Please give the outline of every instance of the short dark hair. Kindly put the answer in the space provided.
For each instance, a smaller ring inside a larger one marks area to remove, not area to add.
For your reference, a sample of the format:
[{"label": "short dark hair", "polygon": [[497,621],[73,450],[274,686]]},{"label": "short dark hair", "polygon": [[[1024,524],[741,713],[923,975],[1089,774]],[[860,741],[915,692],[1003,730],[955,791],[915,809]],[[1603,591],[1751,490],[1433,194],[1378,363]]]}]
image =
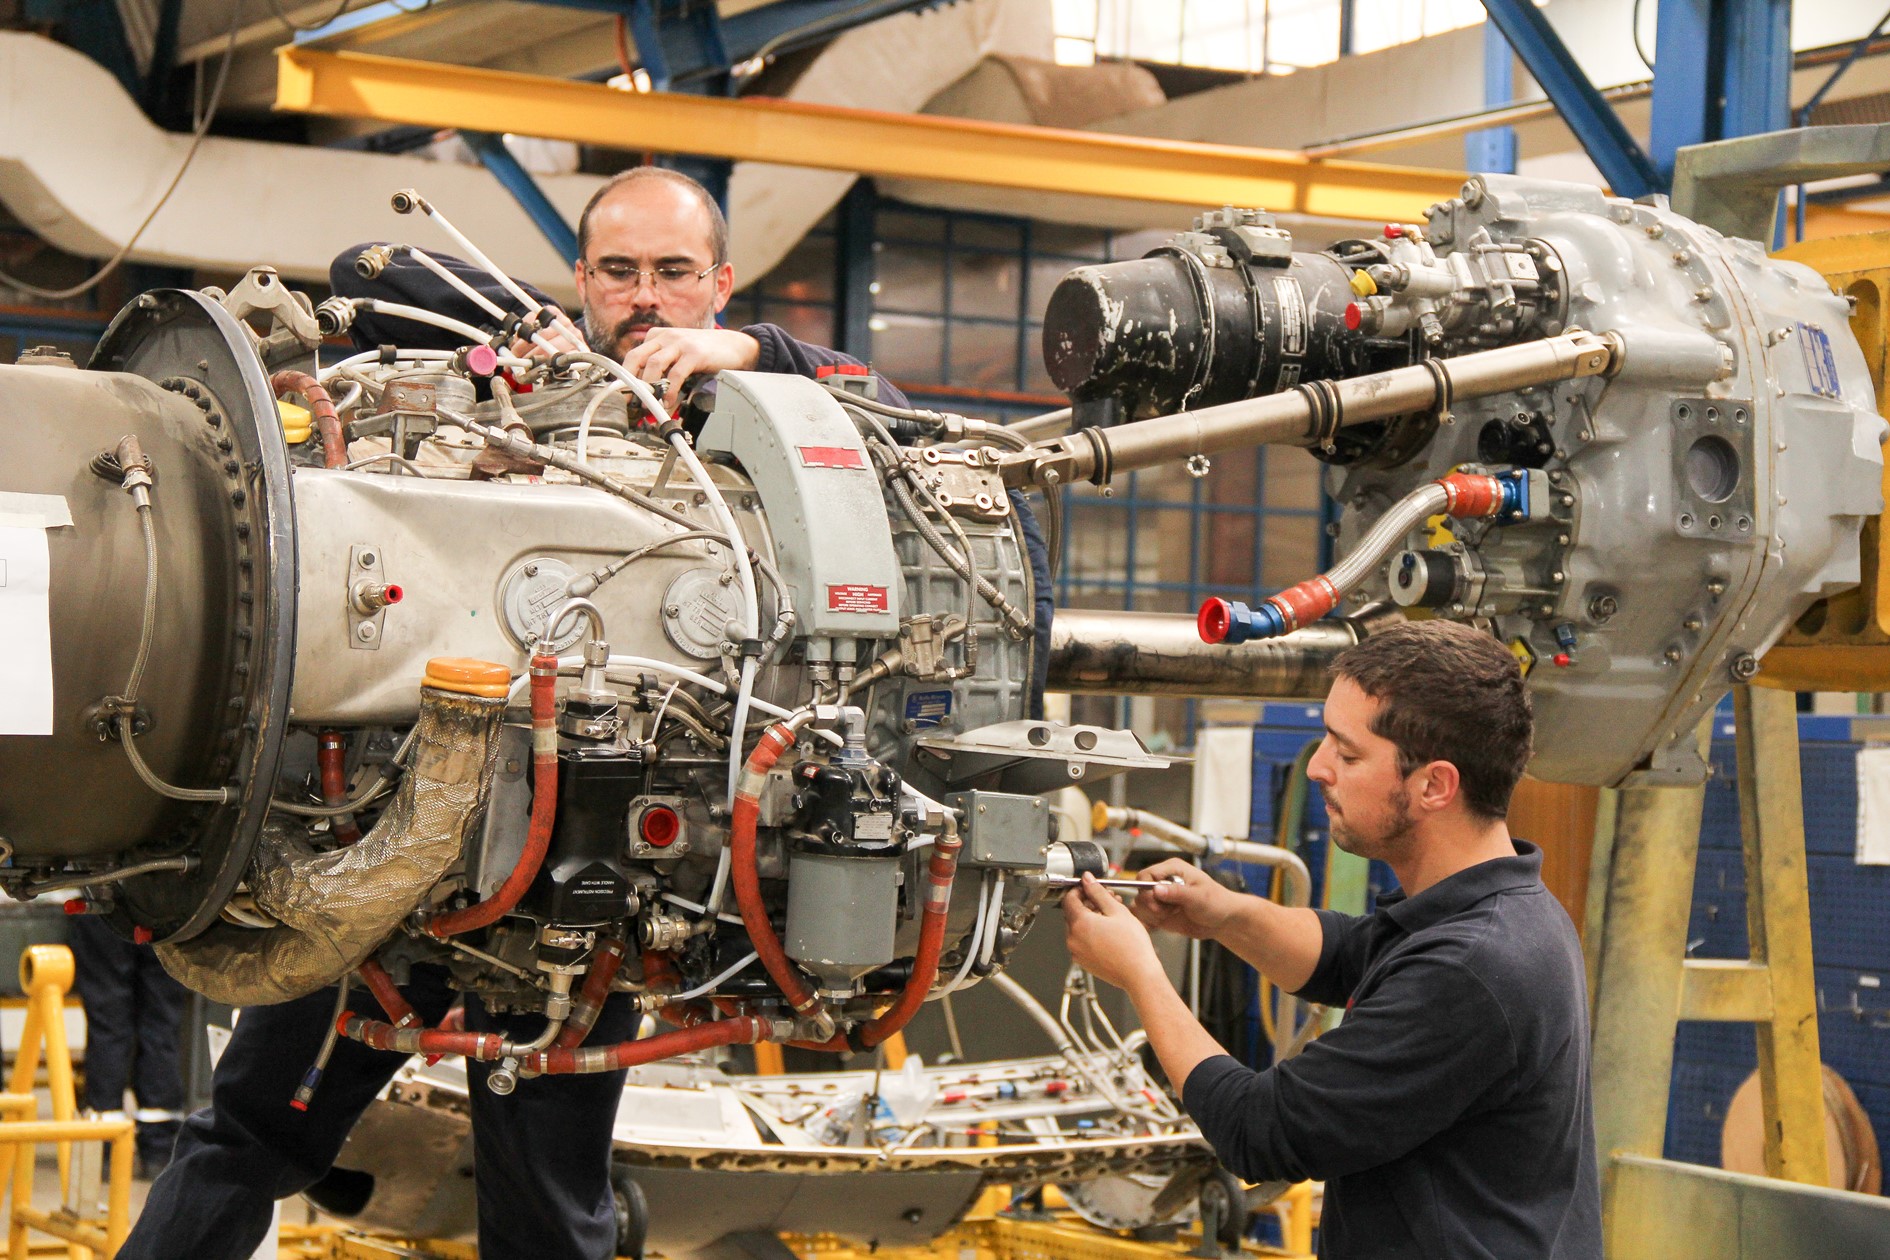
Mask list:
[{"label": "short dark hair", "polygon": [[664,167],[645,165],[628,168],[607,179],[589,198],[580,216],[577,233],[577,247],[580,261],[586,260],[590,233],[590,221],[594,210],[608,195],[629,185],[652,181],[666,182],[683,189],[695,196],[705,209],[710,219],[710,240],[713,265],[719,267],[728,261],[729,230],[725,215],[713,195],[700,183],[686,174]]},{"label": "short dark hair", "polygon": [[1397,748],[1400,771],[1406,775],[1433,761],[1449,761],[1459,771],[1463,800],[1474,814],[1489,819],[1505,818],[1511,795],[1531,756],[1533,731],[1532,709],[1518,660],[1494,636],[1459,623],[1432,619],[1397,624],[1378,631],[1340,655],[1329,668],[1333,677],[1348,679],[1382,704],[1370,728]]}]

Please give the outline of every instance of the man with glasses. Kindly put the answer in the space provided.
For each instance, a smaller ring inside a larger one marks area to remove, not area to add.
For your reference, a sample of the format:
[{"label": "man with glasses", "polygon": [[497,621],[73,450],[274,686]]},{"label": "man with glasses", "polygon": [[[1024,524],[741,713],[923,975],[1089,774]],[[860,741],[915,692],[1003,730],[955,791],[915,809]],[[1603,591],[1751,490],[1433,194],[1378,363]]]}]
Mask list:
[{"label": "man with glasses", "polygon": [[[814,376],[821,367],[858,364],[851,356],[797,340],[775,324],[761,323],[734,330],[716,326],[736,287],[726,219],[712,196],[692,178],[665,168],[640,165],[610,178],[591,196],[580,218],[574,280],[581,304],[579,327],[562,318],[549,335],[560,348],[589,348],[617,359],[658,389],[671,410],[683,399],[685,382],[726,370],[749,370]],[[396,258],[371,280],[360,278],[353,265],[365,245],[343,252],[331,266],[331,285],[338,296],[379,298],[437,312],[479,326],[490,325],[489,316],[433,273],[408,258]],[[363,349],[387,343],[412,348],[453,348],[451,334],[406,320],[363,312],[350,333]],[[511,300],[485,272],[458,259],[427,252],[504,309],[515,309]],[[878,386],[880,399],[904,407],[904,396],[882,379]],[[555,306],[548,295],[524,285],[540,301]]]},{"label": "man with glasses", "polygon": [[[246,1009],[214,1073],[211,1106],[187,1119],[170,1169],[158,1179],[120,1256],[124,1260],[240,1260],[252,1254],[268,1229],[273,1201],[300,1193],[337,1215],[360,1211],[373,1191],[371,1176],[333,1165],[354,1123],[407,1057],[340,1040],[313,1097],[299,1110],[291,1103],[331,1024],[337,996],[333,988],[291,1002]],[[726,369],[816,375],[819,366],[856,363],[838,352],[802,343],[770,323],[730,331],[715,325],[735,286],[722,211],[698,183],[670,170],[639,166],[604,183],[580,217],[576,286],[581,299],[581,329],[560,315],[550,338],[563,349],[588,345],[619,360],[659,389],[673,410],[688,382]],[[542,1077],[502,1097],[485,1087],[490,1064],[468,1062],[480,1254],[546,1260],[597,1260],[616,1255],[617,1227],[609,1150],[625,1072]],[[360,245],[339,256],[330,272],[337,295],[394,300],[486,327],[488,314],[421,265],[399,257],[369,281],[355,273]],[[1036,587],[1037,669],[1031,704],[1041,705],[1051,606],[1047,553],[1027,506],[1014,494]],[[350,331],[357,345],[454,349],[460,341],[432,326],[363,312]],[[458,996],[438,966],[415,966],[402,991],[424,1023],[437,1025]],[[542,1015],[497,1015],[466,994],[464,1027],[529,1042],[545,1027]],[[634,1037],[639,1017],[622,993],[606,1001],[588,1039],[599,1046]],[[433,257],[503,309],[516,309],[490,276],[462,261],[434,253]],[[352,1008],[371,1017],[382,1015],[370,994],[355,992]],[[903,407],[904,397],[881,381],[880,397]]]}]

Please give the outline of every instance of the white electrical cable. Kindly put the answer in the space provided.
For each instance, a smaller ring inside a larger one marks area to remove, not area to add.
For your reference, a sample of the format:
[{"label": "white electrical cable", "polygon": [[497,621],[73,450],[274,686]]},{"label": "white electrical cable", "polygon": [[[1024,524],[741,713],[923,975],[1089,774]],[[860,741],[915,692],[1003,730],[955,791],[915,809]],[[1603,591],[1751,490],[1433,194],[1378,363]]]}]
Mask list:
[{"label": "white electrical cable", "polygon": [[587,406],[581,418],[576,437],[576,457],[581,463],[588,460],[588,442],[593,420],[603,403],[608,399],[618,394],[619,390],[615,388],[606,389],[600,388],[595,396]]},{"label": "white electrical cable", "polygon": [[491,333],[461,321],[418,307],[370,298],[358,299],[359,307],[374,313],[437,327],[467,338],[470,344],[484,345],[491,338]]},{"label": "white electrical cable", "polygon": [[427,253],[413,246],[408,246],[406,253],[414,260],[482,309],[492,318],[503,324],[507,317],[503,309]]},{"label": "white electrical cable", "polygon": [[528,314],[535,314],[544,307],[498,266],[466,236],[441,214],[423,197],[416,193],[409,193],[418,208],[437,224],[459,247],[473,263],[484,270],[522,304]]},{"label": "white electrical cable", "polygon": [[991,877],[980,881],[979,903],[974,913],[972,930],[965,946],[965,955],[963,963],[950,982],[927,997],[928,1001],[938,1000],[949,996],[961,986],[977,960],[983,936],[988,902],[991,891]]},{"label": "white electrical cable", "polygon": [[712,979],[693,989],[676,995],[670,1000],[677,1002],[691,1000],[711,992],[717,987],[753,962],[758,958],[758,953],[751,951],[747,956]]},{"label": "white electrical cable", "polygon": [[[673,893],[666,892],[661,895],[665,901],[698,914],[707,913],[704,906]],[[738,925],[744,923],[739,915],[719,913],[715,916],[719,921]]]},{"label": "white electrical cable", "polygon": [[990,917],[986,925],[978,956],[980,966],[988,966],[993,958],[996,943],[998,922],[1001,916],[1005,878],[1005,873],[1001,869],[996,875],[990,910]]}]

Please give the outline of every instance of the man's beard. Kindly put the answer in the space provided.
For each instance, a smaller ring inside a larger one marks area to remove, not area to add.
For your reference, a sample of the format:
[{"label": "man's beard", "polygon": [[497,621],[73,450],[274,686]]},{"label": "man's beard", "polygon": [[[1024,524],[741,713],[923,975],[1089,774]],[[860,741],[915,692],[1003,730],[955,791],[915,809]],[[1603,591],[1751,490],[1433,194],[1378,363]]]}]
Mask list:
[{"label": "man's beard", "polygon": [[[608,341],[591,337],[592,347],[619,359],[633,347],[632,334],[653,328],[674,326],[671,322],[654,311],[637,311],[609,327]],[[608,327],[600,314],[587,306],[584,312],[586,330]]]},{"label": "man's beard", "polygon": [[1335,811],[1331,795],[1322,787],[1321,792],[1327,806],[1330,838],[1342,851],[1367,858],[1389,860],[1410,832],[1412,825],[1409,791],[1402,783],[1389,801],[1389,816],[1382,825],[1370,833],[1354,830],[1344,822],[1341,813]]}]

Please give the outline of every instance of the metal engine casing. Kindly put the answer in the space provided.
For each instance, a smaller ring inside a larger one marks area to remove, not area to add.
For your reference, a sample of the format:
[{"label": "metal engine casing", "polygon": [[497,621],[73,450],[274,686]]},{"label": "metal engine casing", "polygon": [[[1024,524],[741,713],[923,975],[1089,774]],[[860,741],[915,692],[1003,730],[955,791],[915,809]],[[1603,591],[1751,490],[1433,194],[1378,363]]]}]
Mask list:
[{"label": "metal engine casing", "polygon": [[[1451,549],[1472,551],[1487,580],[1437,613],[1486,623],[1528,663],[1538,731],[1584,731],[1584,738],[1543,741],[1531,773],[1550,780],[1600,784],[1698,783],[1706,772],[1690,732],[1732,684],[1751,678],[1758,658],[1812,601],[1857,583],[1861,520],[1880,510],[1884,428],[1864,358],[1848,330],[1848,306],[1815,272],[1670,212],[1663,197],[1633,204],[1581,186],[1486,174],[1431,212],[1428,238],[1443,263],[1460,243],[1546,245],[1541,265],[1558,273],[1566,309],[1536,325],[1546,335],[1573,326],[1622,336],[1626,361],[1613,376],[1461,403],[1413,460],[1395,467],[1332,467],[1326,486],[1344,507],[1338,546],[1344,553],[1398,497],[1465,464],[1487,464],[1503,425],[1547,436],[1538,460],[1553,485],[1552,520],[1485,530],[1456,523]],[[1491,343],[1468,328],[1455,330],[1447,355]],[[1381,573],[1356,597],[1365,602],[1388,593]]]}]

